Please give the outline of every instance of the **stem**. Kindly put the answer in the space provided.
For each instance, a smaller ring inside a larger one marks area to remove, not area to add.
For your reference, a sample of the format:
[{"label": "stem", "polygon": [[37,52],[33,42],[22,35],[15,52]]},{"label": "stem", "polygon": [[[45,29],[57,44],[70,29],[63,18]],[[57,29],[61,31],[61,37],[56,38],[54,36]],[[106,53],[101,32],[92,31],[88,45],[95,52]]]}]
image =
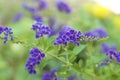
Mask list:
[{"label": "stem", "polygon": [[65,64],[69,65],[69,66],[73,65],[70,63],[65,61],[54,55],[50,54],[47,54],[57,59]]}]

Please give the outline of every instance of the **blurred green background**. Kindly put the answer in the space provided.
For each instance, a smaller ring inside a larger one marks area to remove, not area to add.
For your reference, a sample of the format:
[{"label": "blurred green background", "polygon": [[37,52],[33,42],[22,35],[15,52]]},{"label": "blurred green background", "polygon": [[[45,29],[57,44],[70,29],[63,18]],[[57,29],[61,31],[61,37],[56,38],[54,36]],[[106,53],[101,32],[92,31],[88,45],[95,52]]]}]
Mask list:
[{"label": "blurred green background", "polygon": [[[35,34],[34,33],[31,29],[31,27],[34,22],[35,21],[31,18],[31,14],[22,7],[22,3],[25,2],[31,5],[36,5],[36,3],[33,3],[32,0],[9,0],[11,1],[5,0],[0,0],[0,25],[11,27],[13,28],[13,30],[16,41],[23,42],[21,43],[13,43],[9,41],[8,41],[6,45],[3,44],[3,40],[0,40],[0,80],[27,80],[26,77],[31,75],[27,75],[27,71],[26,71],[24,66],[29,55],[28,56],[29,51],[33,46],[36,41],[34,37]],[[118,48],[118,52],[120,49],[119,47],[120,43],[120,39],[119,35],[120,31],[120,16],[113,13],[113,12],[98,4],[93,1],[83,0],[66,0],[67,4],[69,4],[70,5],[72,9],[72,13],[69,15],[57,11],[54,5],[55,0],[47,0],[47,1],[49,5],[48,9],[39,13],[40,14],[41,14],[44,16],[45,20],[44,19],[45,24],[48,24],[48,18],[53,17],[54,17],[60,22],[58,23],[69,25],[75,28],[84,32],[88,30],[93,30],[93,29],[101,26],[105,28],[107,31],[109,35],[109,37],[105,42],[111,45],[116,45]],[[120,72],[120,68],[119,70],[120,65],[117,63],[112,64],[106,67],[103,67],[101,70],[97,71],[94,68],[97,61],[97,64],[100,60],[104,59],[104,56],[100,54],[99,49],[99,47],[98,47],[94,49],[90,47],[91,52],[90,52],[89,56],[91,56],[88,61],[87,63],[86,71],[89,73],[83,74],[80,76],[86,78],[86,80],[120,80],[120,75],[119,77]],[[24,17],[17,22],[13,22],[13,18],[18,12],[22,12],[24,13]],[[38,76],[36,78],[32,80],[39,80],[40,77]],[[91,50],[96,50],[94,51]]]}]

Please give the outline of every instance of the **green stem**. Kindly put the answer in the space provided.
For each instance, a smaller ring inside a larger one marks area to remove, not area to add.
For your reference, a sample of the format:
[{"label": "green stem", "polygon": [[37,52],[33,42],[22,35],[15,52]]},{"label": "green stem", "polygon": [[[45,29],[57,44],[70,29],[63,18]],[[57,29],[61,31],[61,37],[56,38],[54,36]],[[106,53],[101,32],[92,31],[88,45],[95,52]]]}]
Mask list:
[{"label": "green stem", "polygon": [[73,65],[70,63],[65,61],[54,55],[50,54],[47,54],[53,57],[62,62],[65,64],[69,65],[69,66]]}]

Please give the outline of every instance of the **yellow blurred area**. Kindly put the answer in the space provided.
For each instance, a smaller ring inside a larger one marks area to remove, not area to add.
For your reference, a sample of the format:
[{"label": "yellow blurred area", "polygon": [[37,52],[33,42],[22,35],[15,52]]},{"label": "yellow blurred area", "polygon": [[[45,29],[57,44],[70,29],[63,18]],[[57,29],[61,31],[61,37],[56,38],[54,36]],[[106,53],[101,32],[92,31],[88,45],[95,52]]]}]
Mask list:
[{"label": "yellow blurred area", "polygon": [[113,23],[120,31],[120,16],[115,16],[113,19]]},{"label": "yellow blurred area", "polygon": [[85,9],[96,17],[101,19],[105,19],[105,18],[109,17],[109,16],[111,13],[111,11],[110,11],[104,7],[100,6],[102,5],[94,4],[86,4],[85,7]]}]

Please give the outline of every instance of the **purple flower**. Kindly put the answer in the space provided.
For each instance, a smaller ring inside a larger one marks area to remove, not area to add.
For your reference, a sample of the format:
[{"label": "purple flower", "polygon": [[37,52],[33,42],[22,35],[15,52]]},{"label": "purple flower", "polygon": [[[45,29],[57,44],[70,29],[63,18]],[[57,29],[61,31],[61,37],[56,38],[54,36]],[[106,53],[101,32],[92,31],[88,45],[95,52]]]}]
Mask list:
[{"label": "purple flower", "polygon": [[104,60],[100,63],[98,64],[97,68],[99,69],[104,66],[107,66],[109,63],[109,61],[110,60],[106,59]]},{"label": "purple flower", "polygon": [[107,56],[109,51],[110,50],[116,51],[117,49],[117,47],[115,46],[110,46],[104,43],[101,45],[101,50],[104,54],[105,52]]},{"label": "purple flower", "polygon": [[27,5],[29,4],[23,3],[22,5],[24,9],[25,9],[33,14],[34,14],[38,11],[37,8]]},{"label": "purple flower", "polygon": [[97,38],[96,37],[93,33],[92,31],[88,31],[84,33],[84,37],[91,39]]},{"label": "purple flower", "polygon": [[101,46],[101,51],[105,53],[107,53],[108,52],[110,48],[107,44],[103,43]]},{"label": "purple flower", "polygon": [[79,78],[75,75],[70,75],[72,76],[69,76],[67,80],[86,80],[83,78]]},{"label": "purple flower", "polygon": [[113,58],[116,58],[116,51],[115,50],[111,50],[111,49],[107,52],[107,56],[111,57],[110,58],[111,61]]},{"label": "purple flower", "polygon": [[103,28],[98,28],[92,31],[88,31],[84,33],[84,36],[87,38],[91,39],[100,38],[104,38],[108,37],[108,35],[105,29]]},{"label": "purple flower", "polygon": [[[65,79],[61,78],[59,78],[56,76],[57,70],[56,69],[51,69],[50,72],[45,72],[42,77],[43,78],[39,80],[63,80]],[[65,80],[85,80],[81,78],[79,79],[78,78],[76,75],[72,75],[66,79]]]},{"label": "purple flower", "polygon": [[33,14],[34,14],[39,11],[43,10],[47,8],[47,4],[45,0],[33,0],[33,3],[36,2],[38,3],[38,6],[34,7],[36,6],[31,6],[25,3],[22,4],[23,8],[32,13]]},{"label": "purple flower", "polygon": [[32,18],[37,22],[43,22],[43,17],[38,15],[33,15]]},{"label": "purple flower", "polygon": [[120,62],[120,52],[118,52],[115,57],[116,57],[116,61],[119,62]]},{"label": "purple flower", "polygon": [[70,78],[69,76],[67,80],[75,80],[77,78],[76,75],[71,75]]},{"label": "purple flower", "polygon": [[53,69],[49,72],[45,72],[43,75],[42,80],[59,80],[59,78],[57,78],[55,74],[57,71],[56,69]]},{"label": "purple flower", "polygon": [[31,50],[30,51],[30,57],[29,57],[25,66],[26,66],[26,68],[30,74],[36,74],[36,72],[35,67],[40,64],[40,63],[45,56],[45,53],[41,52],[37,47],[35,47]]},{"label": "purple flower", "polygon": [[13,35],[12,28],[4,27],[0,26],[0,33],[1,35],[4,31],[4,43],[5,45],[8,40],[13,40]]},{"label": "purple flower", "polygon": [[72,76],[69,76],[67,80],[86,80],[83,78],[79,78],[75,75],[70,75]]},{"label": "purple flower", "polygon": [[108,37],[107,31],[103,28],[96,28],[93,32],[94,35],[99,38],[103,38]]},{"label": "purple flower", "polygon": [[4,27],[2,26],[0,26],[0,33],[1,35],[4,31]]},{"label": "purple flower", "polygon": [[20,21],[20,19],[25,15],[22,13],[18,13],[13,17],[13,21],[16,22]]},{"label": "purple flower", "polygon": [[113,56],[115,59],[117,47],[115,46],[108,46],[108,45],[104,43],[104,44],[101,45],[101,51],[106,54],[106,55],[110,57],[110,59],[113,59]]},{"label": "purple flower", "polygon": [[47,8],[47,4],[45,0],[39,0],[39,3],[38,10],[43,10]]},{"label": "purple flower", "polygon": [[59,0],[56,4],[57,8],[60,12],[64,12],[70,14],[71,13],[71,9],[69,5],[68,5],[64,2]]},{"label": "purple flower", "polygon": [[64,27],[63,29],[59,34],[59,35],[54,42],[54,45],[61,45],[62,44],[67,45],[68,42],[71,42],[78,45],[80,44],[78,40],[79,40],[82,35],[83,34],[79,31],[77,31],[73,29],[68,27]]},{"label": "purple flower", "polygon": [[102,44],[101,47],[102,53],[103,51],[106,55],[107,56],[109,57],[112,62],[112,59],[114,59],[118,62],[120,62],[120,52],[115,51],[117,50],[117,47],[115,46],[109,46],[106,44]]},{"label": "purple flower", "polygon": [[37,39],[45,35],[46,35],[50,36],[52,32],[52,29],[48,26],[43,25],[41,22],[38,22],[32,25],[32,30],[36,32],[36,39]]}]

